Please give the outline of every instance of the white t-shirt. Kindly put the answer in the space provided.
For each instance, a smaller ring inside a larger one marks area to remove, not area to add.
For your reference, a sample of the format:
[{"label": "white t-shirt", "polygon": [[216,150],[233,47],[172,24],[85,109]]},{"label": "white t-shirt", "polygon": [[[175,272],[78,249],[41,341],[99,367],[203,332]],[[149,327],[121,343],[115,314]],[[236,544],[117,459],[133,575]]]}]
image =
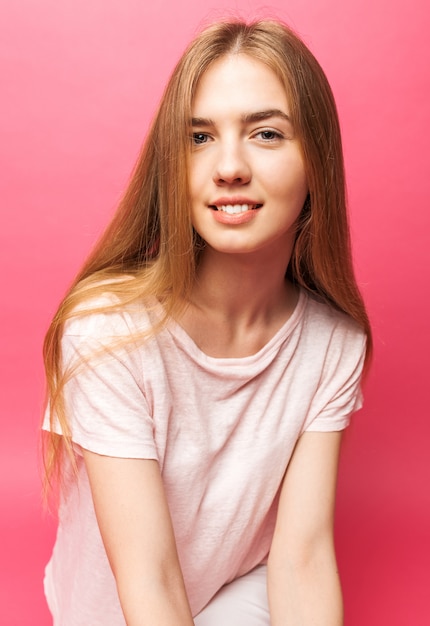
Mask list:
[{"label": "white t-shirt", "polygon": [[[125,621],[121,611],[115,585],[97,525],[84,464],[78,450],[82,447],[107,456],[154,459],[159,461],[174,527],[182,570],[193,615],[198,613],[222,585],[240,576],[267,558],[274,527],[279,487],[299,435],[306,431],[334,431],[346,428],[351,414],[361,406],[360,380],[365,348],[364,334],[349,318],[301,292],[294,314],[257,354],[241,358],[216,358],[205,355],[174,320],[150,340],[120,346],[120,338],[149,328],[160,312],[133,305],[120,312],[89,315],[69,321],[63,340],[64,364],[95,350],[99,354],[77,371],[66,387],[66,406],[78,455],[79,481],[71,481],[61,507],[58,533],[53,554],[46,571],[45,590],[56,624],[63,626],[124,626]],[[99,348],[113,344],[108,353]]]}]

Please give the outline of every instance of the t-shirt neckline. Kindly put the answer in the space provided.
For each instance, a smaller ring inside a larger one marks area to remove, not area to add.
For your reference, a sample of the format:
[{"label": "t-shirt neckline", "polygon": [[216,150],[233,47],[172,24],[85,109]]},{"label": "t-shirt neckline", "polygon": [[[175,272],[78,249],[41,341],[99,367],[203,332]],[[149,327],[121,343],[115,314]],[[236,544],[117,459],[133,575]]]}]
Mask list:
[{"label": "t-shirt neckline", "polygon": [[166,325],[166,329],[181,345],[185,352],[196,360],[208,365],[219,366],[227,365],[232,366],[242,366],[251,365],[271,357],[272,353],[278,350],[279,345],[283,343],[297,325],[302,317],[303,313],[308,297],[304,290],[300,289],[297,303],[292,313],[284,323],[266,344],[254,354],[243,357],[216,357],[206,354],[195,342],[183,327],[175,319],[170,319]]}]

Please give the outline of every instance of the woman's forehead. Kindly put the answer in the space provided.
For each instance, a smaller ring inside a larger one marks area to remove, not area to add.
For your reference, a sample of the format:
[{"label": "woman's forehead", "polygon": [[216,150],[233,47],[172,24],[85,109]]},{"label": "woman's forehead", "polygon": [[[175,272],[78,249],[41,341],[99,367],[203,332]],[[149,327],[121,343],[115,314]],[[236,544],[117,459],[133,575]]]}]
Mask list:
[{"label": "woman's forehead", "polygon": [[284,85],[275,72],[266,64],[247,54],[241,53],[223,56],[212,63],[205,71],[198,82],[192,103],[193,117],[208,117],[208,111],[218,112],[228,110],[235,111],[242,115],[259,111],[278,110],[288,117],[289,109],[288,97]]}]

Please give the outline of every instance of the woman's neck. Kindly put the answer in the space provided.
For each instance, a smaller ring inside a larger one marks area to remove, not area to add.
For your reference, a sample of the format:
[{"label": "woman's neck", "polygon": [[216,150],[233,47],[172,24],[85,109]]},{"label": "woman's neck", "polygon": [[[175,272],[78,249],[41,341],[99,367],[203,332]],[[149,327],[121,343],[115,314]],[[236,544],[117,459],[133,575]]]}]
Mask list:
[{"label": "woman's neck", "polygon": [[294,311],[298,298],[298,290],[285,279],[285,270],[289,259],[280,259],[278,255],[262,254],[249,256],[245,254],[238,255],[222,254],[206,249],[201,257],[198,269],[196,282],[185,312],[178,321],[200,348],[210,356],[227,357],[239,357],[254,354],[266,344],[288,319]]}]

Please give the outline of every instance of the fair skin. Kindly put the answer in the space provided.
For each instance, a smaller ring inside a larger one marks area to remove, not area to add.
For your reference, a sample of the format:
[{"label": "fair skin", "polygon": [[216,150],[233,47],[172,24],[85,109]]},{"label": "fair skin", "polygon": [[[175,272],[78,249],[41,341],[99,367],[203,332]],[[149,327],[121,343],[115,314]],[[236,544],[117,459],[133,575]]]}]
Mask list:
[{"label": "fair skin", "polygon": [[[283,279],[291,255],[294,239],[294,227],[308,193],[305,171],[299,144],[294,135],[285,91],[276,76],[266,66],[242,54],[221,59],[212,65],[202,77],[195,95],[193,110],[193,150],[191,161],[190,183],[192,200],[191,209],[194,227],[207,244],[200,261],[198,279],[187,314],[181,322],[197,341],[201,348],[212,356],[246,356],[259,350],[282,325],[294,309],[297,296],[291,285]],[[228,204],[248,208],[240,213],[230,214],[221,209]]]},{"label": "fair skin", "polygon": [[[192,153],[190,171],[192,224],[207,244],[201,255],[196,283],[186,309],[178,321],[202,350],[214,357],[241,357],[256,353],[276,332],[293,312],[298,297],[296,289],[284,279],[294,240],[294,226],[308,192],[300,148],[291,123],[285,90],[275,74],[261,63],[242,54],[221,58],[207,70],[199,83],[193,106]],[[138,626],[149,623],[158,626],[189,626],[193,624],[177,554],[174,535],[160,473],[155,461],[115,459],[84,451],[98,520],[128,626]],[[299,440],[284,479],[277,522],[268,564],[268,591],[272,626],[342,626],[342,603],[333,545],[333,517],[338,456],[341,436],[337,433],[304,433]]]},{"label": "fair skin", "polygon": [[103,456],[83,450],[84,457],[90,481],[97,518],[104,544],[115,579],[122,608],[128,626],[144,626],[150,624],[158,626],[192,626],[193,622],[184,586],[183,579],[178,559],[172,526],[158,463],[152,460],[125,459]]},{"label": "fair skin", "polygon": [[337,470],[342,433],[319,433],[307,432],[299,439],[284,480],[276,526],[268,562],[268,593],[271,621],[271,626],[343,626],[343,607],[341,590],[336,561],[333,538],[333,524]]}]

